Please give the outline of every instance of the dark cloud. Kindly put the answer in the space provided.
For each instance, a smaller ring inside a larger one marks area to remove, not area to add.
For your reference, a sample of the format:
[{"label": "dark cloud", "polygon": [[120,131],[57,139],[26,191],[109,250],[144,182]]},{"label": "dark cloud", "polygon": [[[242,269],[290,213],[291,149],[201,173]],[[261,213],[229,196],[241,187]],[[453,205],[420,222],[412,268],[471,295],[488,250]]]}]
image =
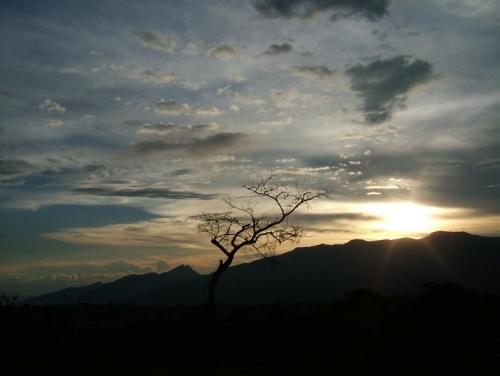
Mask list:
[{"label": "dark cloud", "polygon": [[102,187],[82,187],[74,190],[73,192],[82,194],[102,196],[131,197],[159,198],[170,199],[201,199],[205,200],[213,198],[215,195],[208,195],[194,192],[184,191],[176,191],[166,188],[124,188]]},{"label": "dark cloud", "polygon": [[376,216],[359,213],[346,212],[344,213],[334,213],[316,214],[312,214],[298,213],[294,214],[293,221],[298,223],[302,223],[305,225],[332,224],[337,222],[346,221],[372,221],[380,219],[380,218]]},{"label": "dark cloud", "polygon": [[34,168],[31,164],[23,160],[17,159],[8,159],[4,160],[0,159],[0,175],[13,175],[22,174],[30,171]]},{"label": "dark cloud", "polygon": [[218,128],[217,124],[213,123],[205,124],[187,125],[183,125],[171,123],[158,123],[154,124],[146,123],[137,129],[136,133],[146,135],[150,135],[165,136],[170,138],[180,138],[200,136],[214,131]]},{"label": "dark cloud", "polygon": [[289,19],[293,18],[306,19],[312,17],[321,12],[331,12],[331,19],[336,20],[342,18],[347,18],[355,16],[364,17],[370,20],[375,20],[387,14],[390,0],[254,0],[252,3],[254,7],[262,16],[270,18],[280,18]]},{"label": "dark cloud", "polygon": [[136,143],[132,148],[132,153],[138,156],[142,156],[158,152],[167,152],[171,151],[186,152],[192,155],[198,155],[202,156],[211,155],[218,155],[239,146],[242,146],[247,137],[245,134],[241,133],[218,133],[203,138],[190,140],[183,142],[175,142],[156,140],[147,141]]},{"label": "dark cloud", "polygon": [[177,45],[177,37],[164,35],[160,33],[152,31],[139,31],[131,33],[141,44],[144,47],[166,52],[173,53]]},{"label": "dark cloud", "polygon": [[[428,166],[420,172],[421,176],[421,184],[415,196],[421,202],[437,206],[460,207],[465,207],[480,212],[498,215],[500,214],[500,166],[493,168],[478,166],[478,158],[474,157],[463,156],[463,157],[454,161],[445,161]],[[495,154],[500,158],[500,151]]]},{"label": "dark cloud", "polygon": [[393,58],[382,60],[378,60],[365,65],[360,64],[348,68],[346,72],[350,78],[351,84],[351,89],[361,97],[363,101],[362,109],[364,113],[365,122],[373,124],[381,123],[390,119],[395,108],[404,106],[406,101],[406,97],[409,92],[417,86],[428,82],[434,78],[433,69],[432,65],[428,62],[420,59],[410,61],[407,56],[400,55]]},{"label": "dark cloud", "polygon": [[283,43],[281,44],[272,44],[266,51],[262,53],[262,55],[271,56],[280,55],[278,54],[288,53],[292,51],[293,50],[293,46],[289,43]]},{"label": "dark cloud", "polygon": [[228,133],[220,133],[210,136],[191,145],[191,150],[196,153],[203,154],[208,154],[217,152],[221,148],[228,148],[241,145],[243,141],[247,139],[246,135],[242,133]]},{"label": "dark cloud", "polygon": [[181,145],[177,144],[168,143],[164,141],[159,140],[155,141],[154,140],[150,141],[146,141],[137,143],[132,146],[132,151],[134,155],[141,156],[146,155],[158,152],[181,148]]},{"label": "dark cloud", "polygon": [[101,164],[90,164],[88,165],[84,165],[76,167],[64,167],[66,166],[48,168],[40,171],[37,173],[41,176],[60,176],[77,175],[83,173],[89,173],[100,171],[105,171],[105,165]]},{"label": "dark cloud", "polygon": [[311,66],[305,65],[303,66],[298,66],[294,68],[295,74],[304,78],[310,79],[323,80],[327,80],[331,78],[336,75],[336,71],[334,68],[333,70],[328,67],[323,65],[319,66]]},{"label": "dark cloud", "polygon": [[171,115],[180,115],[187,114],[191,111],[191,107],[185,103],[179,103],[175,101],[171,100],[163,100],[155,104],[155,112],[160,114]]},{"label": "dark cloud", "polygon": [[183,169],[178,169],[171,172],[170,171],[170,176],[180,176],[189,174],[193,172],[191,169],[185,168],[181,168]]},{"label": "dark cloud", "polygon": [[208,55],[213,58],[222,61],[226,61],[231,60],[238,56],[238,52],[236,48],[230,45],[226,44],[221,44],[211,49],[208,53]]}]

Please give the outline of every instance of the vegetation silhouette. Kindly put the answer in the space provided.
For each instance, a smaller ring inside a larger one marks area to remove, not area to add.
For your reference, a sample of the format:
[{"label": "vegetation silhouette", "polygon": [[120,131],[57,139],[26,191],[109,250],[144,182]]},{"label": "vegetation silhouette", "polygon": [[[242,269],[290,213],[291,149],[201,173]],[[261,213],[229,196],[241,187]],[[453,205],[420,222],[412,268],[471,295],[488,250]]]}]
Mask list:
[{"label": "vegetation silhouette", "polygon": [[82,375],[97,374],[149,374],[166,371],[170,374],[265,375],[319,375],[368,373],[372,375],[402,374],[407,375],[500,375],[500,296],[465,288],[458,284],[433,283],[425,285],[418,294],[385,296],[369,290],[355,290],[345,294],[342,298],[314,303],[281,303],[241,306],[222,305],[214,312],[209,326],[199,306],[84,305],[41,306],[17,305],[0,312],[3,348],[1,353],[2,375],[40,374],[44,373]]},{"label": "vegetation silhouette", "polygon": [[198,230],[209,235],[211,243],[224,254],[225,258],[220,260],[217,269],[210,275],[204,306],[207,311],[212,311],[216,303],[215,290],[220,278],[232,263],[237,253],[246,248],[251,248],[261,257],[265,258],[280,245],[284,243],[297,243],[302,236],[304,230],[301,226],[289,223],[289,218],[298,208],[326,194],[326,192],[304,190],[297,186],[293,188],[273,182],[273,175],[252,184],[242,186],[255,198],[270,200],[277,214],[258,214],[256,208],[257,204],[249,202],[244,203],[228,198],[224,200],[229,210],[222,212],[207,213],[192,217],[199,221]]},{"label": "vegetation silhouette", "polygon": [[19,296],[15,294],[8,294],[4,292],[0,294],[0,307],[10,307],[16,304],[16,303],[19,299]]}]

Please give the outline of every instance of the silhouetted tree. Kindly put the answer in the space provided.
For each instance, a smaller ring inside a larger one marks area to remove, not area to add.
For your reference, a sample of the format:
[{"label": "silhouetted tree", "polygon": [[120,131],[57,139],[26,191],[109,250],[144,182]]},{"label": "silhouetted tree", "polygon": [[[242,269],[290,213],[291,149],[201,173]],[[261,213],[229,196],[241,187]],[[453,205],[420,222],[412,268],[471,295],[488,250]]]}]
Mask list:
[{"label": "silhouetted tree", "polygon": [[222,274],[226,271],[233,261],[238,251],[247,248],[252,248],[259,256],[266,257],[280,245],[287,242],[296,243],[302,236],[303,230],[301,226],[289,223],[289,217],[301,206],[319,197],[324,196],[326,192],[304,190],[297,186],[293,188],[288,186],[274,183],[272,176],[253,184],[243,186],[254,198],[270,200],[277,214],[256,214],[256,203],[244,203],[231,199],[225,199],[228,210],[223,212],[209,213],[199,215],[194,217],[199,223],[198,228],[200,232],[209,234],[212,244],[224,254],[225,259],[221,259],[215,272],[211,274],[204,307],[211,311],[216,302],[215,291],[217,284]]}]

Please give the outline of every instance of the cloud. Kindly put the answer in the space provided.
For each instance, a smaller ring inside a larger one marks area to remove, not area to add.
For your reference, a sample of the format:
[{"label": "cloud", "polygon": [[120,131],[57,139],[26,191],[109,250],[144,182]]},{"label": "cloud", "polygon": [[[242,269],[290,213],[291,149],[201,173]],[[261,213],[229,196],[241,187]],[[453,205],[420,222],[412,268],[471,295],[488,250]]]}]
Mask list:
[{"label": "cloud", "polygon": [[324,104],[330,102],[331,98],[328,96],[316,94],[306,93],[302,93],[297,90],[293,88],[290,88],[286,90],[271,90],[271,97],[276,107],[282,109],[290,108],[295,107],[300,104],[304,107]]},{"label": "cloud", "polygon": [[183,125],[171,123],[160,123],[154,124],[146,123],[137,128],[136,134],[149,135],[167,136],[171,139],[180,139],[190,137],[202,136],[212,132],[218,129],[218,125],[215,123],[206,124],[188,125]]},{"label": "cloud", "polygon": [[191,169],[185,168],[180,168],[182,169],[178,169],[171,172],[170,173],[169,175],[172,176],[181,176],[191,174],[193,171]]},{"label": "cloud", "polygon": [[33,167],[31,164],[23,160],[17,159],[0,159],[0,175],[14,175],[21,174],[32,171]]},{"label": "cloud", "polygon": [[357,16],[366,18],[370,20],[375,20],[387,14],[390,0],[254,0],[253,5],[257,12],[261,15],[268,18],[272,18],[293,19],[291,18],[305,19],[310,18],[321,12],[330,12],[332,20]]},{"label": "cloud", "polygon": [[206,249],[206,240],[202,237],[193,236],[197,229],[193,226],[189,227],[184,224],[180,224],[166,218],[161,218],[150,221],[144,221],[131,224],[118,224],[92,228],[86,227],[79,227],[63,229],[59,231],[43,234],[43,238],[61,241],[66,243],[121,246],[136,247],[161,247],[164,249],[168,247],[174,247],[178,249],[194,249],[201,250]]},{"label": "cloud", "polygon": [[185,103],[180,103],[173,100],[162,100],[156,104],[155,112],[159,114],[170,115],[178,115],[187,114],[191,111],[191,107]]},{"label": "cloud", "polygon": [[370,185],[365,187],[366,190],[390,190],[409,189],[406,187],[402,187],[398,185],[392,184],[388,184],[384,185]]},{"label": "cloud", "polygon": [[40,103],[38,107],[42,112],[57,113],[65,113],[67,108],[54,101],[50,99],[46,99],[46,100]]},{"label": "cloud", "polygon": [[315,214],[307,213],[296,213],[293,217],[293,221],[299,223],[303,223],[306,225],[331,224],[343,221],[373,221],[381,218],[373,215],[368,215],[363,213],[347,212],[342,213],[321,213]]},{"label": "cloud", "polygon": [[142,82],[160,86],[169,84],[175,81],[176,77],[174,73],[169,71],[163,71],[156,68],[150,68],[142,69],[138,67],[133,65],[115,64],[109,64],[101,69],[106,69],[111,72],[125,77],[129,79],[138,80],[142,81]]},{"label": "cloud", "polygon": [[192,113],[197,116],[204,117],[213,117],[221,115],[222,113],[217,107],[213,106],[197,106],[192,109]]},{"label": "cloud", "polygon": [[193,82],[188,80],[186,81],[184,81],[180,82],[180,86],[188,90],[195,91],[199,91],[205,84],[204,82],[202,83]]},{"label": "cloud", "polygon": [[182,53],[188,55],[192,56],[196,56],[200,54],[204,49],[204,41],[200,41],[196,42],[189,42],[182,51]]},{"label": "cloud", "polygon": [[60,73],[65,74],[70,74],[85,75],[87,74],[86,70],[79,67],[68,67],[60,70]]},{"label": "cloud", "polygon": [[322,81],[330,79],[337,74],[337,70],[333,70],[328,67],[323,65],[319,66],[309,66],[303,65],[305,66],[300,66],[294,67],[294,74],[303,78]]},{"label": "cloud", "polygon": [[332,172],[332,166],[304,167],[295,167],[291,166],[286,168],[277,168],[273,169],[273,174],[290,175],[295,175],[310,176]]},{"label": "cloud", "polygon": [[[482,145],[473,146],[472,142],[464,149],[438,149],[419,145],[415,147],[407,147],[388,150],[383,148],[375,149],[365,158],[363,173],[357,185],[350,184],[351,191],[338,191],[348,199],[355,199],[362,195],[390,197],[395,200],[412,200],[419,203],[438,207],[461,208],[468,208],[487,214],[498,214],[500,210],[500,196],[497,189],[485,189],[489,185],[494,185],[498,183],[499,166],[491,168],[478,166],[478,162],[491,158],[498,157],[499,143],[495,143],[489,147]],[[312,166],[338,166],[341,161],[330,155],[325,155],[321,157],[307,158],[307,163]],[[343,189],[339,186],[332,189]]]},{"label": "cloud", "polygon": [[158,260],[155,265],[155,268],[156,272],[160,273],[165,272],[171,269],[172,267],[170,264],[163,260]]},{"label": "cloud", "polygon": [[293,50],[293,46],[289,43],[284,43],[280,44],[273,44],[265,51],[260,55],[264,55],[269,56],[274,56],[282,54],[291,52]]},{"label": "cloud", "polygon": [[240,83],[245,82],[249,79],[240,73],[236,73],[236,74],[231,75],[230,80],[236,83]]},{"label": "cloud", "polygon": [[81,187],[73,190],[73,192],[81,194],[103,196],[128,197],[158,198],[179,200],[180,199],[201,199],[205,200],[213,198],[215,195],[210,195],[186,191],[176,191],[166,188],[149,187],[135,188],[121,188],[97,186],[95,187]]},{"label": "cloud", "polygon": [[[255,94],[248,92],[237,92],[234,96],[234,104],[238,106],[250,106],[261,107],[265,105],[267,101],[263,98],[262,98]],[[238,112],[233,109],[232,111],[234,112]]]},{"label": "cloud", "polygon": [[[457,158],[454,160],[438,160],[436,157],[433,164],[429,164],[422,168],[420,172],[418,189],[414,192],[416,199],[420,202],[426,203],[437,206],[442,206],[468,208],[485,213],[493,213],[497,215],[500,213],[500,197],[498,189],[492,189],[498,182],[499,173],[498,168],[491,169],[487,168],[478,168],[476,165],[477,156],[486,151],[479,150],[474,153],[469,151],[464,152],[462,157]],[[497,145],[496,153],[500,150]]]},{"label": "cloud", "polygon": [[364,116],[366,122],[374,124],[383,122],[391,119],[394,109],[404,107],[406,101],[406,97],[413,89],[430,81],[435,77],[432,66],[429,62],[419,59],[411,61],[405,56],[401,55],[388,59],[375,61],[365,65],[360,64],[348,68],[346,72],[350,79],[351,85],[351,89],[363,100],[362,109]]},{"label": "cloud", "polygon": [[24,269],[24,271],[36,276],[50,274],[57,278],[66,278],[72,280],[84,279],[94,275],[100,276],[105,275],[126,275],[131,274],[152,272],[154,270],[150,267],[144,266],[125,261],[120,260],[107,263],[81,263],[57,265],[32,266],[28,268]]},{"label": "cloud", "polygon": [[349,232],[358,226],[375,221],[380,220],[380,217],[373,215],[355,212],[322,213],[307,213],[301,212],[295,214],[290,218],[290,222],[304,227],[306,232],[325,233],[330,234],[336,232]]},{"label": "cloud", "polygon": [[44,265],[38,266],[24,266],[16,269],[15,273],[4,273],[0,278],[0,285],[8,291],[16,291],[22,296],[34,296],[68,287],[73,287],[86,285],[97,282],[107,282],[127,275],[149,273],[154,271],[159,272],[163,272],[171,268],[169,264],[162,260],[154,259],[142,260],[137,263],[121,260],[102,263],[95,261],[74,263],[76,262],[44,262]]},{"label": "cloud", "polygon": [[60,126],[64,124],[65,123],[61,120],[57,119],[49,119],[47,122],[48,125],[51,126]]},{"label": "cloud", "polygon": [[157,32],[151,31],[140,31],[136,32],[131,33],[141,44],[144,47],[166,52],[171,53],[175,52],[177,44],[177,37],[174,35],[168,36]]},{"label": "cloud", "polygon": [[[175,81],[176,77],[174,73],[168,70],[164,70],[156,68],[146,68],[131,64],[110,63],[108,64],[100,64],[95,66],[90,69],[80,68],[74,68],[78,69],[78,73],[82,75],[92,74],[107,73],[115,74],[128,79],[141,81],[147,83],[159,86],[169,84]],[[65,73],[74,73],[73,67],[71,70],[65,69],[60,72]]]},{"label": "cloud", "polygon": [[238,56],[238,54],[237,50],[233,47],[227,44],[221,44],[208,51],[209,56],[215,59],[222,61],[228,61],[233,59]]},{"label": "cloud", "polygon": [[136,76],[135,78],[142,80],[143,82],[161,85],[167,84],[173,82],[175,79],[175,74],[171,72],[166,72],[155,69],[145,69]]},{"label": "cloud", "polygon": [[192,106],[186,103],[181,103],[173,100],[167,99],[169,100],[162,99],[160,102],[156,103],[154,111],[159,114],[168,115],[193,115],[203,117],[213,117],[221,115],[223,113],[217,107],[213,106]]},{"label": "cloud", "polygon": [[242,133],[232,133],[227,132],[215,134],[201,138],[190,139],[183,141],[176,141],[150,140],[136,143],[132,147],[131,153],[136,156],[144,156],[159,152],[171,152],[186,153],[192,156],[204,156],[211,155],[213,156],[220,155],[222,151],[233,150],[240,151],[247,140],[247,135]]}]

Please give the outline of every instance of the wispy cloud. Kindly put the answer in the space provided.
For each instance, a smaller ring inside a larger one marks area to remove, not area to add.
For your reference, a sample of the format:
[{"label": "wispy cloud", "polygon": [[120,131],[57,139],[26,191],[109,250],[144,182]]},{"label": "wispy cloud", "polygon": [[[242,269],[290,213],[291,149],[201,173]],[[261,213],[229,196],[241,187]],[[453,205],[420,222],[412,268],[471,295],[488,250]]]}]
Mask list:
[{"label": "wispy cloud", "polygon": [[137,31],[132,33],[132,34],[141,44],[144,47],[165,52],[171,53],[175,52],[177,45],[177,41],[178,39],[176,35],[165,35],[155,31]]},{"label": "wispy cloud", "polygon": [[293,51],[293,46],[289,43],[285,42],[287,43],[278,44],[274,44],[270,45],[268,49],[261,54],[261,55],[266,56],[274,56],[288,53],[292,51]]},{"label": "wispy cloud", "polygon": [[388,7],[391,0],[360,0],[356,1],[342,0],[253,0],[253,7],[263,16],[271,18],[281,18],[288,19],[293,18],[306,19],[312,17],[321,12],[329,12],[332,20],[357,16],[364,17],[373,20],[377,19],[388,13]]},{"label": "wispy cloud", "polygon": [[238,50],[234,47],[230,45],[226,44],[221,44],[217,46],[208,51],[209,56],[215,59],[222,61],[227,61],[231,60],[235,58],[239,55]]}]

